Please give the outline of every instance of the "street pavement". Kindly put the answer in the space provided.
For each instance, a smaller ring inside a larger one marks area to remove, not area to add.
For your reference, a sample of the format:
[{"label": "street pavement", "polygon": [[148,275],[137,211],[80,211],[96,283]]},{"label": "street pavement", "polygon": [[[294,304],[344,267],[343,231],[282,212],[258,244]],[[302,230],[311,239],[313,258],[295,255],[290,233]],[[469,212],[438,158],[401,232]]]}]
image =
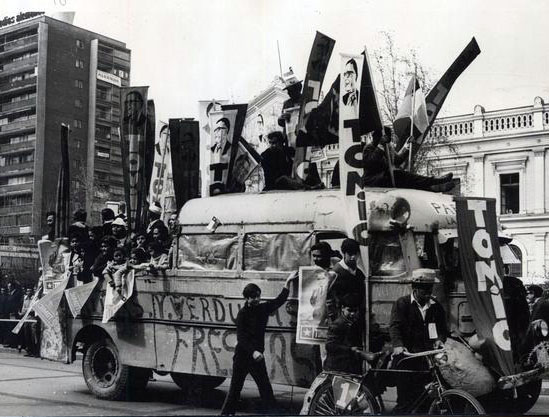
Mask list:
[{"label": "street pavement", "polygon": [[[0,416],[81,416],[96,415],[101,416],[136,415],[218,415],[228,389],[228,380],[218,388],[202,396],[196,395],[185,396],[168,376],[154,375],[155,381],[150,381],[144,394],[134,401],[106,401],[95,398],[88,390],[81,373],[81,359],[70,365],[35,358],[27,357],[13,349],[0,348]],[[284,413],[295,415],[299,413],[306,390],[278,385],[273,385],[275,395]],[[259,398],[257,390],[253,382],[247,381],[242,395],[243,399],[242,409],[237,414],[259,414]],[[528,414],[533,415],[549,415],[549,382],[544,382],[543,392],[535,406]],[[394,406],[395,394],[393,390],[383,395],[388,411]]]}]

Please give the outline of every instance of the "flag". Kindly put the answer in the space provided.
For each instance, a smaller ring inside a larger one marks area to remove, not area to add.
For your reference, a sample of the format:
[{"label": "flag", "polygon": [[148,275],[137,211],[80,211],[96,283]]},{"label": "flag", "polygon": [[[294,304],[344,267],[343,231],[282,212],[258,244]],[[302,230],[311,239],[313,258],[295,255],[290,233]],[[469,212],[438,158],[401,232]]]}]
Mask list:
[{"label": "flag", "polygon": [[230,157],[226,183],[227,191],[229,188],[229,184],[233,175],[232,173],[237,156],[240,152],[240,148],[239,144],[244,126],[248,105],[246,104],[234,104],[232,105],[226,105],[222,106],[222,110],[226,111],[229,110],[235,110],[238,112],[236,114],[235,125],[233,133],[233,140],[230,142],[236,145],[231,147]]},{"label": "flag", "polygon": [[171,173],[171,161],[170,140],[169,125],[165,125],[161,128],[158,140],[155,144],[153,149],[154,157],[154,165],[149,190],[149,195],[148,200],[150,205],[153,202],[159,202],[164,214],[171,213],[176,211],[175,197],[173,193],[173,179]]},{"label": "flag", "polygon": [[[309,135],[307,130],[308,122],[313,110],[318,106],[319,99],[324,78],[333,49],[336,41],[317,31],[310,54],[306,73],[296,129],[297,129],[295,142],[296,152],[293,163],[293,176],[304,179],[305,175],[305,168],[308,164],[310,150],[308,147],[319,144],[314,141],[318,137]],[[291,142],[289,146],[295,146]]]},{"label": "flag", "polygon": [[76,318],[78,314],[80,314],[82,307],[83,307],[95,288],[99,280],[96,276],[92,282],[86,283],[86,284],[68,289],[65,290],[65,297],[67,301],[69,308],[74,318]]},{"label": "flag", "polygon": [[437,83],[428,94],[426,98],[426,108],[429,124],[419,144],[421,144],[442,106],[448,94],[454,83],[461,74],[481,52],[479,47],[474,37],[448,69]]},{"label": "flag", "polygon": [[364,57],[364,63],[361,77],[359,103],[359,118],[360,134],[363,135],[377,130],[381,130],[383,125],[381,116],[379,109],[375,87],[373,80],[367,49],[366,49],[361,53]]},{"label": "flag", "polygon": [[199,145],[200,141],[199,136],[199,121],[180,119],[169,119],[169,138],[170,136],[169,148],[171,152],[171,158],[173,177],[173,181],[177,212],[181,208],[186,201],[199,196]]},{"label": "flag", "polygon": [[34,310],[47,327],[55,327],[59,317],[58,312],[58,308],[69,280],[69,274],[67,273],[63,281],[34,304]]},{"label": "flag", "polygon": [[456,217],[458,228],[458,233],[460,264],[469,307],[479,340],[484,340],[484,350],[490,354],[492,365],[501,376],[514,374],[513,359],[509,329],[504,306],[504,299],[502,278],[503,274],[503,263],[501,258],[497,233],[497,225],[495,207],[495,199],[455,197],[456,205]]},{"label": "flag", "polygon": [[[104,308],[102,322],[103,324],[107,323],[126,302],[130,299],[133,294],[135,278],[135,273],[133,269],[128,272],[124,273],[122,279],[124,284],[121,289],[120,293],[114,289],[111,285],[107,284],[106,287],[106,291],[104,303]],[[117,271],[114,273],[122,273],[122,271]]]},{"label": "flag", "polygon": [[56,228],[55,235],[58,237],[67,237],[70,217],[69,211],[70,203],[70,178],[69,163],[68,144],[69,128],[66,124],[61,124],[60,136],[61,154],[61,164],[59,170],[57,189],[56,210]]},{"label": "flag", "polygon": [[143,226],[141,223],[143,219],[142,215],[146,190],[144,186],[145,176],[145,145],[147,118],[147,99],[148,87],[122,87],[120,101],[122,111],[121,124],[121,143],[122,163],[126,204],[127,223],[130,231],[138,230]]},{"label": "flag", "polygon": [[[419,84],[417,78],[413,76],[408,86],[403,100],[399,107],[393,126],[395,133],[400,140],[402,144],[411,136],[415,139],[425,132],[429,124],[427,115],[425,98]],[[413,132],[410,128],[413,121]]]}]

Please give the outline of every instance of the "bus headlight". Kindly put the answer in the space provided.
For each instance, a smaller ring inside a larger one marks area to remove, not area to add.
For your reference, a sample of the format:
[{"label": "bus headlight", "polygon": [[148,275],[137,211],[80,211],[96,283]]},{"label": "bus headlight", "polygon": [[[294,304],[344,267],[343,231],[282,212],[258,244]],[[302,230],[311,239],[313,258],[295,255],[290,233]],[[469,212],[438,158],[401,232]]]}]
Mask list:
[{"label": "bus headlight", "polygon": [[533,329],[537,337],[546,338],[549,334],[549,326],[545,320],[541,319],[537,319],[532,322]]}]

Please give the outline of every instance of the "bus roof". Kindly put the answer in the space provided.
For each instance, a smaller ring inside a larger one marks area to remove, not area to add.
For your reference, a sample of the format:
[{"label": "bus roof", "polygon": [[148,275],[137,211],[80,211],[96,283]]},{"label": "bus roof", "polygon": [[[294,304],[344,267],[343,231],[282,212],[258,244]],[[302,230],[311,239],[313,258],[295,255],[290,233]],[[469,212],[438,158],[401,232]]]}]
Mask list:
[{"label": "bus roof", "polygon": [[[345,223],[348,217],[342,192],[337,188],[327,190],[297,191],[284,191],[280,190],[257,193],[237,193],[194,199],[187,202],[180,211],[178,218],[180,224],[185,226],[194,225],[207,225],[215,216],[223,225],[236,224],[252,224],[309,223],[314,224],[315,229],[340,231],[349,230]],[[456,228],[455,205],[451,195],[408,189],[366,188],[366,201],[369,229],[381,231],[391,229],[389,220],[406,218],[408,225],[418,232],[430,232],[435,224],[440,228]]]}]

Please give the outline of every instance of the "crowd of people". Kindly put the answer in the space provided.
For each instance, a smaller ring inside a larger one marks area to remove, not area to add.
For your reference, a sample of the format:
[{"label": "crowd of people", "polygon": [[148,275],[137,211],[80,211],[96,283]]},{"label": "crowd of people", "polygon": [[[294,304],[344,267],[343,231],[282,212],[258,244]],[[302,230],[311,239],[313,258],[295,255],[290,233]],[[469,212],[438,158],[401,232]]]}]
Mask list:
[{"label": "crowd of people", "polygon": [[8,277],[6,287],[0,287],[0,328],[0,343],[5,347],[16,349],[20,352],[25,349],[27,356],[38,356],[39,330],[39,326],[31,311],[30,315],[30,320],[24,324],[18,334],[15,334],[11,331],[19,319],[23,317],[28,310],[35,293],[37,287],[23,287],[17,280]]},{"label": "crowd of people", "polygon": [[[109,208],[102,209],[101,214],[102,225],[89,226],[86,222],[88,214],[81,208],[74,213],[73,222],[69,227],[68,234],[70,252],[65,260],[65,267],[70,273],[73,285],[77,286],[91,282],[93,278],[104,279],[119,292],[123,284],[123,276],[129,269],[144,270],[156,275],[170,268],[168,253],[170,249],[172,240],[177,233],[177,214],[170,215],[167,226],[161,219],[162,208],[156,203],[149,207],[149,223],[146,228],[129,234],[128,227],[124,214],[120,213],[116,217],[113,210]],[[54,230],[54,225],[55,213],[48,213],[48,226]],[[51,237],[49,232],[45,237]]]}]

